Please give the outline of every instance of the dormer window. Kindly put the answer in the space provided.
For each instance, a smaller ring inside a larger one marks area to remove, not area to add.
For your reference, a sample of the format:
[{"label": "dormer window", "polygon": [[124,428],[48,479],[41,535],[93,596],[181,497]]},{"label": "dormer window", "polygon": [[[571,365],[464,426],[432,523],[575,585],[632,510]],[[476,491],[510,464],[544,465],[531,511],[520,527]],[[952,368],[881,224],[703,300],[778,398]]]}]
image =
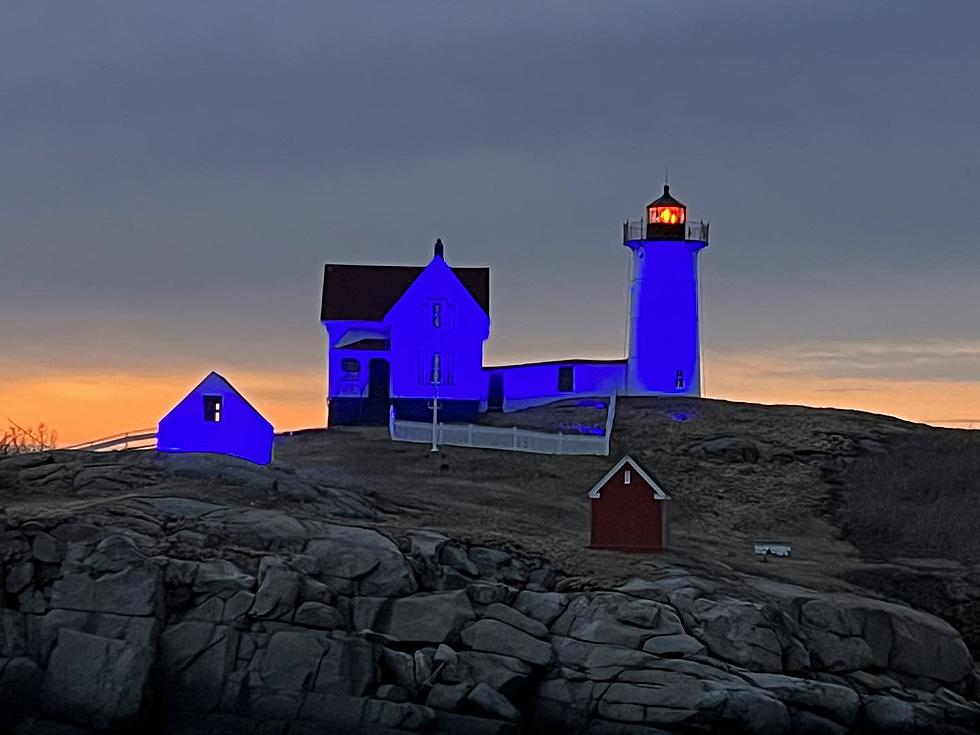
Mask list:
[{"label": "dormer window", "polygon": [[221,421],[222,407],[222,396],[218,395],[204,395],[204,418],[207,423],[218,423]]}]

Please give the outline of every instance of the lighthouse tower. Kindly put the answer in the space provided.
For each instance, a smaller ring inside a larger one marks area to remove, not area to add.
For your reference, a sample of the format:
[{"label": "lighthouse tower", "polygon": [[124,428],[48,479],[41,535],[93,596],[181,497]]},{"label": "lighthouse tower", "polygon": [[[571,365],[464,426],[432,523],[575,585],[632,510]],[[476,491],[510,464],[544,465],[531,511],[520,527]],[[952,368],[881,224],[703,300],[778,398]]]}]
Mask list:
[{"label": "lighthouse tower", "polygon": [[665,185],[663,196],[649,204],[643,222],[624,222],[624,245],[632,251],[633,260],[629,296],[630,305],[629,348],[626,384],[626,395],[701,395],[700,334],[698,254],[708,243],[708,223],[687,223],[686,206],[670,195],[669,186]]}]

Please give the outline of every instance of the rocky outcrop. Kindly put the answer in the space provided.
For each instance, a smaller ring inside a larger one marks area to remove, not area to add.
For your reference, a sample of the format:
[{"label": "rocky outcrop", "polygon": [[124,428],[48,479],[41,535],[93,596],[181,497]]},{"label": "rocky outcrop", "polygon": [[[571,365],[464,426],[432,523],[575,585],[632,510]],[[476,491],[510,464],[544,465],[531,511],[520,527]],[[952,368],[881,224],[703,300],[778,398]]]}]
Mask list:
[{"label": "rocky outcrop", "polygon": [[[733,573],[710,578],[667,565],[612,589],[564,578],[541,559],[523,558],[508,550],[467,544],[426,530],[391,536],[370,524],[376,514],[368,504],[358,525],[308,514],[280,509],[225,505],[163,493],[120,498],[108,508],[82,506],[70,517],[5,518],[0,527],[0,726],[21,733],[51,732],[55,722],[83,733],[112,729],[142,731],[159,722],[164,733],[271,732],[445,732],[455,733],[566,732],[613,733],[712,732],[765,733],[977,732],[980,728],[974,662],[957,631],[937,618],[901,605],[854,595],[828,594]],[[54,461],[18,462],[0,462],[0,477],[7,483],[24,472],[73,488],[79,469]],[[166,473],[147,458],[141,471]],[[204,471],[192,461],[181,472]]]}]

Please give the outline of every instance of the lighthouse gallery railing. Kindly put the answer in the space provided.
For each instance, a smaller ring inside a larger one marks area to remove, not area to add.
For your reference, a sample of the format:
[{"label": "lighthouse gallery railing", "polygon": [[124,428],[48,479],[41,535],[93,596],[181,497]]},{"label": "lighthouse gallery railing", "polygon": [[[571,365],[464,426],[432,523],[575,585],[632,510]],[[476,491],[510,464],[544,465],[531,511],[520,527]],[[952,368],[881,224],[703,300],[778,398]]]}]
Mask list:
[{"label": "lighthouse gallery railing", "polygon": [[[623,243],[635,240],[643,240],[646,236],[646,228],[647,224],[645,220],[635,220],[623,222]],[[702,221],[696,222],[689,222],[685,224],[685,239],[690,240],[699,241],[707,243],[709,234],[709,223]]]}]

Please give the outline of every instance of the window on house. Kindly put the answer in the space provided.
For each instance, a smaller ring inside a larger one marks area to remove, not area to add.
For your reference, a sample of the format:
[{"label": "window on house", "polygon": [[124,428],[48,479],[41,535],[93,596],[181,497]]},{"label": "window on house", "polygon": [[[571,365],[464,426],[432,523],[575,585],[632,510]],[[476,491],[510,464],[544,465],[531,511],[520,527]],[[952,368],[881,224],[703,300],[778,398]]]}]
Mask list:
[{"label": "window on house", "polygon": [[675,378],[675,389],[684,389],[685,385],[684,375],[682,370],[677,370]]},{"label": "window on house", "polygon": [[351,358],[343,358],[340,363],[341,369],[346,373],[356,375],[360,373],[361,368],[360,363],[357,359]]},{"label": "window on house", "polygon": [[217,423],[221,421],[222,407],[222,396],[212,395],[206,395],[204,398],[204,417],[206,422]]},{"label": "window on house", "polygon": [[569,366],[564,367],[560,367],[558,371],[558,392],[573,392],[573,367]]},{"label": "window on house", "polygon": [[627,468],[624,472],[624,485],[630,485],[631,483],[631,470]]},{"label": "window on house", "polygon": [[442,381],[441,358],[439,352],[432,355],[430,375],[430,382],[434,385],[439,385]]},{"label": "window on house", "polygon": [[419,374],[418,378],[421,385],[430,385],[437,384],[445,386],[453,384],[453,353],[420,353],[419,358]]},{"label": "window on house", "polygon": [[436,328],[440,328],[442,321],[442,304],[438,302],[432,304],[432,326]]}]

